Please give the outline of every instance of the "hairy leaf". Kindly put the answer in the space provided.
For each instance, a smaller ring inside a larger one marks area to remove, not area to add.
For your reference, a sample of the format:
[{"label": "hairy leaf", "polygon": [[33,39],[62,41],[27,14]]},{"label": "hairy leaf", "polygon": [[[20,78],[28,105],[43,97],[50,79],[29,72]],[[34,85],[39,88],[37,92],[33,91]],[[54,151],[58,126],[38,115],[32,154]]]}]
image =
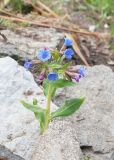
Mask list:
[{"label": "hairy leaf", "polygon": [[26,102],[22,100],[21,102],[25,108],[26,108],[32,111],[33,113],[34,111],[34,114],[37,120],[39,120],[40,124],[40,129],[41,135],[43,133],[45,128],[46,121],[45,117],[46,119],[46,110],[42,108],[36,106],[36,99],[32,100],[34,101],[35,105],[30,105],[32,104],[26,103]]},{"label": "hairy leaf", "polygon": [[33,101],[33,105],[37,105],[38,102],[37,99],[34,98]]},{"label": "hairy leaf", "polygon": [[38,111],[38,107],[35,105],[24,102],[26,101],[21,100],[22,105],[26,108],[30,110],[35,113]]},{"label": "hairy leaf", "polygon": [[54,112],[52,112],[51,117],[52,115],[52,119],[56,117],[61,117],[68,116],[72,114],[77,110],[79,109],[84,100],[84,98],[74,98],[76,99],[67,100],[64,105]]},{"label": "hairy leaf", "polygon": [[53,69],[57,69],[62,67],[61,66],[60,64],[52,63],[48,65],[50,66],[49,67]]},{"label": "hairy leaf", "polygon": [[45,129],[46,119],[46,110],[45,110],[41,108],[39,108],[37,113],[34,113],[35,116],[38,121],[39,119],[40,125],[40,133],[42,134],[43,133]]},{"label": "hairy leaf", "polygon": [[71,86],[73,86],[77,84],[75,83],[74,82],[63,79],[59,79],[53,83],[53,86],[57,88],[61,88]]},{"label": "hairy leaf", "polygon": [[58,72],[59,74],[63,74],[67,68],[71,65],[71,62],[67,62],[69,63],[64,64]]},{"label": "hairy leaf", "polygon": [[53,82],[50,82],[47,78],[43,83],[44,93],[45,96],[47,96],[48,92],[49,83],[51,83],[52,91],[51,96],[52,94],[52,97],[55,95],[57,88],[61,88],[71,86],[73,86],[77,84],[74,82],[63,79],[59,79]]},{"label": "hairy leaf", "polygon": [[51,53],[54,59],[57,60],[60,58],[60,54],[58,50],[54,50],[56,51],[51,51]]}]

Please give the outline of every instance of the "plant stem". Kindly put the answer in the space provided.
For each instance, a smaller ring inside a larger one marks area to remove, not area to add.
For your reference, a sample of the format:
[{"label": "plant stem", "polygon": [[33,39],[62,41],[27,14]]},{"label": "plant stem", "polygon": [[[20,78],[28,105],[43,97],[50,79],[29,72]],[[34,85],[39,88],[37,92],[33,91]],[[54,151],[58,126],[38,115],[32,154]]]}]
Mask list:
[{"label": "plant stem", "polygon": [[50,119],[50,113],[51,99],[51,94],[52,90],[51,92],[52,88],[51,83],[49,83],[48,93],[47,98],[47,105],[46,110],[47,108],[46,117],[46,125],[45,129],[49,128],[48,127],[48,126]]}]

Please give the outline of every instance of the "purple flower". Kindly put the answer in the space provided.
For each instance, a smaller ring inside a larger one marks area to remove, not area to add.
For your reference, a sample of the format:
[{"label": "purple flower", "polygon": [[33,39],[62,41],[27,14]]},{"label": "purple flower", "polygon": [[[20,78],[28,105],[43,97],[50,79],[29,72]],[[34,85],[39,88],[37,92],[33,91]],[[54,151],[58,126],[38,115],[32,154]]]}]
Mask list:
[{"label": "purple flower", "polygon": [[68,46],[72,46],[73,43],[71,39],[65,38],[64,39],[64,45],[68,47]]},{"label": "purple flower", "polygon": [[82,65],[78,70],[78,72],[77,73],[81,75],[83,78],[85,75],[85,69]]},{"label": "purple flower", "polygon": [[49,48],[43,48],[42,51],[41,49],[37,55],[37,58],[40,60],[44,62],[48,61],[51,57],[51,52],[50,54]]},{"label": "purple flower", "polygon": [[25,60],[24,67],[24,68],[29,69],[32,67],[32,62],[28,60]]},{"label": "purple flower", "polygon": [[74,51],[70,48],[69,48],[65,50],[64,53],[65,57],[70,60],[71,60],[73,55],[74,55]]},{"label": "purple flower", "polygon": [[38,80],[43,81],[45,79],[45,75],[42,73],[38,76]]},{"label": "purple flower", "polygon": [[50,81],[54,81],[58,79],[58,74],[54,72],[52,72],[48,74],[48,80]]},{"label": "purple flower", "polygon": [[73,79],[77,82],[79,82],[79,81],[81,77],[81,75],[80,74],[76,74],[72,79]]},{"label": "purple flower", "polygon": [[51,50],[47,47],[42,48],[45,50],[49,50],[47,51]]}]

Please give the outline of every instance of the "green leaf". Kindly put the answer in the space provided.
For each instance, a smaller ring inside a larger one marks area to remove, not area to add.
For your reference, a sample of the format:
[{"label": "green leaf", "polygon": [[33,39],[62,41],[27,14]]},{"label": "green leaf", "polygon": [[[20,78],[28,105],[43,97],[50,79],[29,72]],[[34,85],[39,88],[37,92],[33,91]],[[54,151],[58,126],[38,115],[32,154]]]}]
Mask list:
[{"label": "green leaf", "polygon": [[63,79],[60,79],[56,80],[53,84],[53,86],[56,88],[61,88],[65,87],[72,86],[76,85],[76,83],[68,80]]},{"label": "green leaf", "polygon": [[46,78],[43,82],[44,95],[47,96],[48,92],[49,83],[51,83],[51,88],[52,86],[51,93],[52,98],[55,94],[57,88],[53,85],[53,82],[51,82],[47,79]]},{"label": "green leaf", "polygon": [[34,105],[24,102],[26,101],[21,100],[21,104],[26,108],[30,110],[35,113],[38,111],[38,107]]},{"label": "green leaf", "polygon": [[43,87],[44,95],[47,96],[49,83],[48,79],[45,79],[43,82]]},{"label": "green leaf", "polygon": [[37,99],[34,98],[33,101],[33,105],[37,105],[38,102]]},{"label": "green leaf", "polygon": [[52,115],[52,119],[56,117],[61,117],[68,116],[72,114],[77,110],[79,109],[81,105],[84,101],[84,98],[74,98],[76,99],[67,100],[64,105],[54,112],[52,112],[51,117]]},{"label": "green leaf", "polygon": [[[25,108],[26,108],[32,111],[33,113],[34,111],[34,114],[37,120],[39,120],[40,124],[40,129],[41,135],[43,133],[45,129],[46,119],[46,109],[41,108],[36,106],[37,105],[34,105],[24,102],[26,101],[21,100],[21,102]],[[34,101],[35,103],[36,104],[36,100]]]},{"label": "green leaf", "polygon": [[69,62],[65,64],[64,64],[58,72],[59,74],[63,74],[66,70],[71,64],[73,62]]},{"label": "green leaf", "polygon": [[58,60],[60,58],[60,54],[58,50],[54,50],[56,51],[51,51],[51,54],[55,60]]},{"label": "green leaf", "polygon": [[34,113],[35,116],[38,121],[39,119],[40,125],[40,133],[42,134],[43,133],[45,129],[46,119],[46,110],[41,108],[39,108],[37,113]]},{"label": "green leaf", "polygon": [[73,86],[77,84],[74,82],[63,79],[59,79],[55,81],[51,82],[47,79],[45,81],[44,79],[43,85],[44,91],[44,95],[47,96],[48,92],[49,83],[51,83],[52,91],[51,95],[52,93],[52,98],[54,96],[57,89],[57,88],[61,88],[71,86]]},{"label": "green leaf", "polygon": [[57,69],[61,68],[61,65],[60,64],[52,63],[48,65],[50,66],[49,67],[53,69]]}]

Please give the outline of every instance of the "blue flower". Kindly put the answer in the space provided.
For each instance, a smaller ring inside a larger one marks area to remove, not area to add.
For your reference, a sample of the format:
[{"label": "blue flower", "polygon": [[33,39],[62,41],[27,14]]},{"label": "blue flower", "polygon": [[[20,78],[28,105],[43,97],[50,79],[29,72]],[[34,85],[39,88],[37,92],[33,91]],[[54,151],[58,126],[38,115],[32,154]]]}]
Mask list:
[{"label": "blue flower", "polygon": [[85,75],[85,69],[82,65],[78,70],[78,74],[79,74],[84,77]]},{"label": "blue flower", "polygon": [[54,81],[58,79],[58,74],[54,72],[52,72],[48,74],[48,80],[50,81]]},{"label": "blue flower", "polygon": [[73,55],[74,55],[74,51],[70,48],[69,48],[65,50],[64,53],[65,57],[70,60],[71,60]]},{"label": "blue flower", "polygon": [[41,50],[40,50],[38,54],[37,53],[37,58],[42,61],[44,62],[48,61],[51,57],[51,53],[50,53],[49,49],[45,48]]},{"label": "blue flower", "polygon": [[28,60],[25,60],[24,67],[24,68],[29,69],[32,67],[32,62]]},{"label": "blue flower", "polygon": [[65,38],[64,39],[64,45],[67,46],[72,46],[73,43],[71,39]]}]

